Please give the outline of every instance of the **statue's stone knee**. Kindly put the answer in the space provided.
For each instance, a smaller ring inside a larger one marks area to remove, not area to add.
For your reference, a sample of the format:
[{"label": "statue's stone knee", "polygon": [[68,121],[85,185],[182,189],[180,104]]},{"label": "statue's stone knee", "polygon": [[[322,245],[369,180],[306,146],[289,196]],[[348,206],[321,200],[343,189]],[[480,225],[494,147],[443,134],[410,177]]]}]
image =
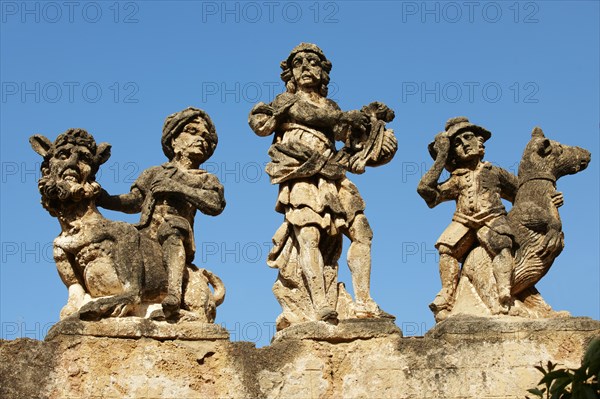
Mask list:
[{"label": "statue's stone knee", "polygon": [[355,218],[349,230],[350,238],[354,241],[367,244],[371,243],[373,236],[373,232],[367,219],[364,214],[358,214]]}]

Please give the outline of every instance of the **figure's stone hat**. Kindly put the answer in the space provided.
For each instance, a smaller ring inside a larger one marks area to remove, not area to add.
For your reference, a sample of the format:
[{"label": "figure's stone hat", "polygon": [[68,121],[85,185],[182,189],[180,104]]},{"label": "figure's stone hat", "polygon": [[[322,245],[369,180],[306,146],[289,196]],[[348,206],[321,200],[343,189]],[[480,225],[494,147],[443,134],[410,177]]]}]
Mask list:
[{"label": "figure's stone hat", "polygon": [[168,116],[164,123],[161,141],[163,152],[170,161],[175,155],[171,143],[172,139],[178,136],[186,125],[198,117],[201,117],[206,123],[208,130],[208,134],[206,138],[210,145],[209,144],[210,153],[206,155],[210,157],[214,151],[218,142],[218,138],[214,124],[206,112],[200,109],[192,107],[188,107],[182,111],[174,113]]},{"label": "figure's stone hat", "polygon": [[[450,118],[445,125],[445,132],[451,141],[454,136],[460,133],[468,130],[472,132],[476,135],[483,138],[484,142],[488,140],[491,136],[491,132],[484,128],[480,126],[474,124],[469,121],[466,117],[461,116],[459,117]],[[436,159],[437,153],[434,148],[434,143],[436,142],[431,142],[428,146],[429,153],[433,159]]]},{"label": "figure's stone hat", "polygon": [[445,130],[448,135],[451,139],[456,135],[461,132],[468,130],[481,137],[486,141],[491,137],[491,133],[486,129],[482,127],[469,122],[468,118],[462,116],[449,119],[446,123]]},{"label": "figure's stone hat", "polygon": [[328,61],[324,54],[322,50],[316,45],[311,43],[306,43],[302,42],[293,49],[286,60],[288,67],[291,67],[291,63],[296,54],[303,52],[311,52],[319,56],[322,61]]}]

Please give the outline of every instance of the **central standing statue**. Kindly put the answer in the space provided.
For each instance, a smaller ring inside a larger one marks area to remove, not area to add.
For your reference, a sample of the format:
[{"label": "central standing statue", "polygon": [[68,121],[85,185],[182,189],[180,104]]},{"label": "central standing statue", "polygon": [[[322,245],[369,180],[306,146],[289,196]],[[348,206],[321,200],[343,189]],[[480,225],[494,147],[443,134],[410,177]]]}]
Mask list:
[{"label": "central standing statue", "polygon": [[[359,110],[341,111],[336,102],[327,98],[329,77],[332,65],[318,46],[301,42],[281,64],[281,77],[287,89],[270,104],[258,103],[250,112],[249,125],[258,136],[275,135],[269,153],[271,161],[266,168],[273,184],[280,184],[276,210],[285,215],[284,221],[273,237],[274,246],[268,257],[268,266],[280,269],[273,290],[284,311],[277,319],[278,331],[296,323],[321,320],[336,323],[338,319],[392,317],[380,309],[370,295],[371,249],[372,231],[364,214],[365,204],[356,187],[345,175],[346,171],[363,174],[366,166],[378,166],[390,161],[396,152],[397,142],[392,130],[385,129],[385,123],[393,120],[394,112],[382,103],[372,103]],[[341,254],[343,234],[351,240],[347,255],[356,301],[352,301],[343,284],[337,282],[337,262]],[[344,147],[337,151],[335,141],[344,141]]]}]

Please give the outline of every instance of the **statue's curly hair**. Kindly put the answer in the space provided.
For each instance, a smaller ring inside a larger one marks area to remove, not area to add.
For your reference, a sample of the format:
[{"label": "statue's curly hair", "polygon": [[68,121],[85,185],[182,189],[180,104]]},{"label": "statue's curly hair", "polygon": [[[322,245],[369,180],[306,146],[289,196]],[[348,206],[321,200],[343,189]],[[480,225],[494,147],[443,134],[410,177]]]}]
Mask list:
[{"label": "statue's curly hair", "polygon": [[[67,144],[71,144],[79,146],[84,146],[95,156],[98,148],[95,140],[93,136],[85,130],[80,128],[70,128],[64,132],[58,135],[58,136],[44,157],[41,167],[42,175],[48,174],[49,161],[54,155],[57,149]],[[97,162],[91,162],[91,178],[95,180],[95,176],[99,169],[100,164]]]},{"label": "statue's curly hair", "polygon": [[58,136],[53,145],[53,149],[64,145],[68,143],[76,145],[82,145],[86,147],[95,155],[97,149],[97,145],[93,136],[83,129],[77,128],[71,128],[66,131]]}]

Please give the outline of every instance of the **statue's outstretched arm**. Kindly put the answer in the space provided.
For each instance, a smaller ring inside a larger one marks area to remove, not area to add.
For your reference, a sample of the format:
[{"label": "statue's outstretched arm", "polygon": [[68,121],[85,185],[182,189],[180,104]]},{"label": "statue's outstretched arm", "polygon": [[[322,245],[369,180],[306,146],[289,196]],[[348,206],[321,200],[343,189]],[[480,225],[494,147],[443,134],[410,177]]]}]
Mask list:
[{"label": "statue's outstretched arm", "polygon": [[501,191],[501,197],[513,203],[515,199],[518,188],[518,177],[506,170],[501,168],[497,168],[498,172]]},{"label": "statue's outstretched arm", "polygon": [[111,195],[103,189],[101,193],[96,200],[96,204],[101,207],[107,209],[131,214],[140,212],[143,204],[144,197],[142,193],[135,185],[129,193],[118,195]]}]

